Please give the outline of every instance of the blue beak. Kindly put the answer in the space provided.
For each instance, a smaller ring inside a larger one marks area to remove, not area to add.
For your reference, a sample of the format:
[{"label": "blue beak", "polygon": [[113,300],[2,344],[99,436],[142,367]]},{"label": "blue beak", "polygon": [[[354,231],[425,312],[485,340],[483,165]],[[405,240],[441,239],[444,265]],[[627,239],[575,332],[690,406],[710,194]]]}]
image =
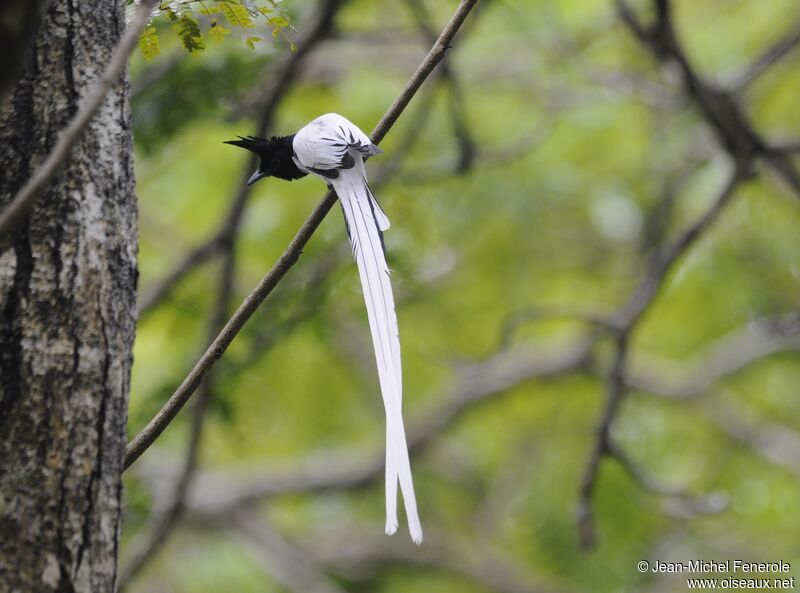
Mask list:
[{"label": "blue beak", "polygon": [[267,176],[267,173],[264,172],[260,170],[255,171],[252,176],[248,179],[247,184],[248,188],[250,186],[262,178]]}]

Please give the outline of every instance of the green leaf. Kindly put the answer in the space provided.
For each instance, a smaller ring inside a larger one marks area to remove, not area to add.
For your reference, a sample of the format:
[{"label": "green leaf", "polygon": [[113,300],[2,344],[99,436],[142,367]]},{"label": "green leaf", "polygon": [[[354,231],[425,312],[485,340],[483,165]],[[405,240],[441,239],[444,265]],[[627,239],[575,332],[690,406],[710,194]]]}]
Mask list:
[{"label": "green leaf", "polygon": [[150,61],[156,57],[160,52],[160,43],[156,28],[153,26],[147,26],[142,32],[138,40],[139,48],[144,58],[148,61]]},{"label": "green leaf", "polygon": [[290,23],[284,16],[280,16],[269,17],[269,21],[272,26],[278,28],[283,28],[288,27]]},{"label": "green leaf", "polygon": [[255,44],[256,42],[260,42],[262,40],[261,38],[256,36],[253,36],[246,39],[246,43],[250,49],[254,50],[255,48]]},{"label": "green leaf", "polygon": [[248,11],[244,6],[228,1],[222,1],[219,5],[226,18],[232,26],[236,26],[244,28],[253,28],[255,25]]},{"label": "green leaf", "polygon": [[[296,30],[291,21],[288,17],[281,13],[280,8],[272,1],[272,7],[266,6],[259,6],[258,10],[267,20],[273,27],[281,29],[287,27],[296,33]],[[270,16],[274,14],[276,16]]]},{"label": "green leaf", "polygon": [[198,12],[205,15],[210,15],[221,12],[221,8],[217,5],[214,6],[201,8]]},{"label": "green leaf", "polygon": [[208,32],[211,37],[216,41],[223,41],[226,35],[230,34],[231,30],[221,25],[220,26],[215,20],[211,25]]},{"label": "green leaf", "polygon": [[199,25],[192,15],[186,13],[182,13],[173,24],[173,29],[178,35],[184,48],[191,54],[198,53],[206,48],[205,47]]}]

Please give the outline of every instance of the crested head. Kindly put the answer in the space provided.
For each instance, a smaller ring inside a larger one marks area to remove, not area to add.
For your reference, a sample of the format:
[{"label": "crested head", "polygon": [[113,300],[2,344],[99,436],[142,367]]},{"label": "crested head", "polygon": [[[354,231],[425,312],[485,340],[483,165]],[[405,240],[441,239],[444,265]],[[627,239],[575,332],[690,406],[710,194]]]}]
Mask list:
[{"label": "crested head", "polygon": [[263,177],[272,176],[287,180],[292,180],[302,177],[307,174],[299,169],[292,160],[293,152],[292,141],[295,136],[291,136],[263,138],[251,136],[239,137],[239,140],[225,141],[224,143],[240,147],[255,153],[259,158],[259,164],[258,168],[248,181],[248,185],[251,185]]}]

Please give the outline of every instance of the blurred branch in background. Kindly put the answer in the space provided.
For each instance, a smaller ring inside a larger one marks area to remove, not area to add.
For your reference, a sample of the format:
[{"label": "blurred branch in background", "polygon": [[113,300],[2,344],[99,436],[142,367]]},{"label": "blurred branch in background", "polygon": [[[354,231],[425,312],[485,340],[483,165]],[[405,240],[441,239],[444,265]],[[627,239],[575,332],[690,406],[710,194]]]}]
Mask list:
[{"label": "blurred branch in background", "polygon": [[746,418],[730,406],[715,402],[713,406],[709,405],[700,406],[701,412],[705,418],[733,440],[751,450],[770,463],[787,471],[795,477],[800,479],[800,433],[784,425],[773,422],[758,421]]},{"label": "blurred branch in background", "polygon": [[721,493],[713,493],[700,496],[692,494],[680,488],[669,486],[661,482],[641,465],[634,461],[624,449],[612,441],[608,445],[606,454],[616,460],[643,491],[656,495],[662,499],[665,512],[678,518],[691,518],[697,515],[720,513],[728,507],[728,497]]},{"label": "blurred branch in background", "polygon": [[[476,149],[467,124],[463,104],[463,94],[450,60],[445,56],[440,65],[439,70],[441,78],[447,81],[449,92],[449,112],[451,116],[454,135],[458,146],[458,160],[455,171],[458,175],[468,170],[472,165]],[[406,4],[410,7],[413,16],[425,38],[428,45],[435,43],[437,38],[437,33],[430,27],[431,17],[421,0],[406,0]],[[470,21],[474,23],[477,15]],[[485,7],[488,3],[480,5]]]},{"label": "blurred branch in background", "polygon": [[629,388],[672,399],[691,399],[705,394],[719,380],[736,373],[761,359],[781,353],[800,352],[800,319],[796,313],[774,318],[757,319],[713,342],[706,350],[695,355],[687,368],[678,368],[674,365],[665,365],[651,361],[645,369],[633,368],[626,379]]},{"label": "blurred branch in background", "polygon": [[800,21],[796,21],[785,35],[781,37],[771,45],[760,55],[749,64],[745,66],[731,78],[727,85],[731,92],[736,93],[743,90],[778,62],[800,47]]}]

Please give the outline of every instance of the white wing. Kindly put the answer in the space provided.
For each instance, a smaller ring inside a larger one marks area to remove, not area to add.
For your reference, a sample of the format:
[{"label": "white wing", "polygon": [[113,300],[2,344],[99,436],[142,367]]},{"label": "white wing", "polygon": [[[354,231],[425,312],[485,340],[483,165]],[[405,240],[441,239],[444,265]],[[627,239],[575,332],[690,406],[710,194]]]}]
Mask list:
[{"label": "white wing", "polygon": [[[318,117],[296,133],[293,142],[296,163],[302,168],[323,177],[328,182],[337,176],[339,170],[352,168],[360,156],[362,161],[383,151],[374,145],[366,134],[344,117],[333,112]],[[389,230],[390,226],[389,220],[370,191],[370,200],[375,211],[375,218],[381,231]]]}]

